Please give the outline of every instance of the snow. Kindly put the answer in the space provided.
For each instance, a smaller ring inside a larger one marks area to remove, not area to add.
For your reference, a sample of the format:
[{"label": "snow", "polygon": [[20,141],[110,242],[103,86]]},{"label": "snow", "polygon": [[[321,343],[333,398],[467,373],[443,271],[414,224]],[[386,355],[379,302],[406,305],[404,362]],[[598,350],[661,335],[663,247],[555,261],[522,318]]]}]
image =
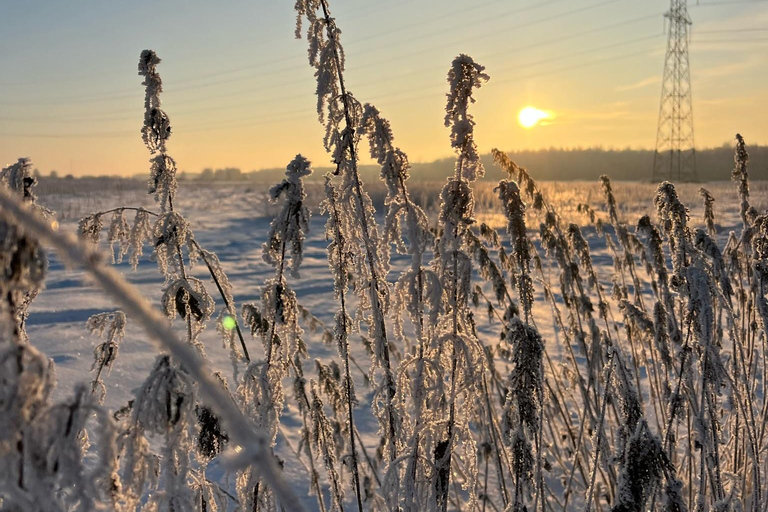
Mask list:
[{"label": "snow", "polygon": [[[182,183],[174,207],[185,216],[196,239],[203,248],[217,254],[233,286],[233,292],[238,308],[247,302],[261,302],[260,291],[265,281],[274,276],[274,269],[262,258],[262,245],[266,242],[272,219],[266,206],[266,187],[235,185],[200,186]],[[33,303],[27,325],[31,342],[55,362],[58,382],[54,400],[71,395],[77,383],[92,381],[93,349],[101,340],[87,332],[86,321],[90,316],[116,308],[88,279],[82,270],[67,269],[55,254],[49,254],[50,266],[45,288]],[[333,296],[333,277],[328,266],[324,229],[325,219],[314,214],[305,245],[300,279],[287,278],[301,305],[327,325],[332,327],[337,306]],[[128,319],[125,338],[111,372],[103,377],[106,387],[106,404],[112,411],[126,405],[146,377],[156,358],[156,353],[142,331]],[[293,452],[300,443],[301,416],[292,399],[287,399],[275,452],[286,461],[285,476],[310,510],[317,509],[315,498],[308,495],[309,483],[306,469]],[[147,256],[151,251],[147,246],[135,272],[127,261],[114,266],[154,305],[160,306],[163,281],[156,264]],[[715,208],[720,246],[730,231],[740,229],[739,206],[733,185],[725,182],[705,185],[716,199]],[[368,454],[374,453],[379,444],[378,424],[369,409],[374,392],[365,386],[363,373],[352,368],[358,400],[355,418]],[[552,318],[551,306],[543,300],[541,283],[534,283],[535,295],[533,315],[550,357],[557,363],[562,349]],[[631,221],[651,206],[653,188],[645,184],[614,183],[622,216]],[[590,246],[593,264],[603,286],[610,290],[613,272],[611,251],[593,228],[583,228],[584,235]],[[211,325],[200,337],[213,368],[231,376],[230,355]],[[327,364],[338,358],[336,346],[321,342],[322,333],[312,332],[307,325],[303,325],[311,362],[316,358]],[[122,205],[143,205],[151,208],[151,200],[138,194],[119,197],[110,196],[108,189],[91,191],[99,198],[95,209],[101,210]],[[69,211],[81,211],[83,198],[77,194],[40,196],[40,204]],[[480,336],[488,344],[498,342],[499,322],[488,322],[483,301],[475,312]],[[680,186],[682,200],[691,208],[691,226],[704,226],[702,202],[693,196],[698,186]],[[547,198],[555,197],[554,204],[568,214],[569,206],[584,199],[562,194],[563,184],[544,184],[540,185]],[[199,262],[190,273],[205,283],[216,304],[217,312],[225,308],[205,267]],[[365,371],[371,360],[358,334],[351,338],[351,354]],[[394,254],[388,279],[391,284],[410,263],[410,258]],[[255,359],[264,357],[261,342],[245,333],[249,350]],[[77,218],[61,219],[60,229],[76,232]],[[753,200],[758,202],[765,197],[762,183],[753,188]],[[215,462],[209,469],[210,478],[223,479],[221,470]],[[530,216],[527,220],[529,236],[538,241],[538,234],[530,228],[539,224]],[[185,323],[177,318],[173,326],[183,335]],[[593,185],[580,183],[570,190],[592,189]],[[315,366],[307,362],[304,368],[312,378]],[[597,211],[601,210],[601,203],[590,204]],[[101,241],[105,252],[109,250],[107,242]],[[486,283],[485,291],[489,297],[493,296]],[[492,210],[477,213],[492,215]],[[556,269],[552,281],[557,282]]]}]

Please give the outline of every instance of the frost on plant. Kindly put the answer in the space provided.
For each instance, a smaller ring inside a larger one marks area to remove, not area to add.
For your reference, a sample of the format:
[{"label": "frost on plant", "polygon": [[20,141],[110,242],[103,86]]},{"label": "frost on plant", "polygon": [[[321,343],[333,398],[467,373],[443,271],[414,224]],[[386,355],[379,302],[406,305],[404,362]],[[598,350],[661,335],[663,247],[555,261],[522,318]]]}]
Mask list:
[{"label": "frost on plant", "polygon": [[461,176],[468,181],[472,181],[483,176],[485,171],[480,159],[474,139],[474,118],[469,112],[469,105],[476,101],[473,95],[473,90],[480,87],[491,78],[484,72],[485,68],[474,61],[470,56],[461,54],[453,62],[447,78],[450,91],[447,98],[445,125],[451,128],[451,145],[459,155],[456,165]]},{"label": "frost on plant", "polygon": [[[146,145],[153,154],[157,152],[165,154],[166,142],[171,134],[170,120],[167,115],[161,108],[160,94],[163,90],[161,78],[157,71],[157,65],[162,61],[153,50],[143,50],[140,56],[138,67],[138,74],[144,77],[142,85],[146,86],[144,124],[142,131],[142,137]],[[156,186],[162,181],[153,171]],[[152,192],[152,182],[149,188]]]},{"label": "frost on plant", "polygon": [[102,378],[102,374],[106,369],[107,373],[111,370],[118,354],[119,348],[125,336],[126,316],[122,311],[116,311],[112,313],[102,313],[91,316],[86,323],[86,326],[92,334],[105,339],[94,348],[94,361],[90,370],[97,370],[93,383],[94,392],[99,390],[103,400],[106,392]]},{"label": "frost on plant", "polygon": [[269,194],[272,201],[277,201],[280,197],[284,197],[283,207],[277,217],[272,221],[267,239],[264,245],[264,260],[271,265],[283,265],[286,261],[286,249],[290,249],[290,269],[293,277],[299,278],[298,269],[302,260],[302,247],[305,235],[309,228],[309,211],[304,202],[306,198],[302,178],[311,174],[310,162],[301,155],[297,155],[295,159],[288,165],[286,173],[287,178],[270,189]]},{"label": "frost on plant", "polygon": [[389,250],[384,251],[375,219],[373,204],[361,181],[358,170],[358,128],[362,123],[363,107],[346,88],[344,80],[344,52],[339,41],[340,31],[331,15],[326,0],[298,0],[295,5],[298,20],[296,35],[301,36],[301,19],[305,17],[309,25],[307,32],[309,63],[314,68],[317,81],[317,108],[320,121],[325,123],[324,145],[336,167],[334,174],[341,177],[338,201],[340,220],[337,225],[341,235],[350,241],[356,278],[352,284],[357,300],[357,311],[354,321],[355,325],[365,320],[373,349],[369,379],[381,380],[373,405],[387,448],[387,460],[392,463],[398,456],[397,434],[400,429],[401,422],[394,404],[396,389],[386,318],[390,301],[386,276],[389,270]]},{"label": "frost on plant", "polygon": [[[530,172],[496,149],[492,156],[506,174],[492,193],[479,180],[484,174],[470,107],[489,78],[483,67],[462,53],[449,66],[445,119],[457,164],[440,193],[437,212],[420,203],[407,153],[395,142],[392,125],[373,104],[359,102],[346,88],[344,51],[327,0],[297,0],[297,36],[307,35],[308,59],[316,78],[317,109],[332,167],[324,183],[325,248],[334,304],[328,311],[310,311],[298,281],[308,235],[312,190],[310,161],[297,154],[268,195],[279,211],[264,234],[261,255],[271,274],[258,283],[245,283],[258,300],[238,308],[222,260],[199,244],[178,204],[177,164],[167,151],[172,124],[161,104],[160,58],[150,49],[141,53],[138,69],[146,89],[142,138],[149,151],[148,189],[156,208],[122,206],[83,217],[77,230],[90,245],[64,243],[50,230],[51,214],[37,205],[31,161],[24,159],[2,170],[0,241],[0,507],[10,511],[291,511],[301,509],[281,485],[280,472],[307,484],[320,510],[396,511],[501,510],[507,512],[567,510],[765,511],[766,329],[768,322],[768,213],[758,211],[761,187],[749,184],[747,145],[737,134],[733,178],[741,223],[720,246],[718,230],[729,220],[725,202],[715,218],[714,195],[702,188],[703,216],[690,215],[683,198],[691,191],[664,181],[653,199],[656,215],[641,216],[634,230],[622,218],[632,214],[617,184],[600,176],[601,206],[581,197],[576,210],[586,222],[566,219],[568,205],[552,201]],[[121,305],[87,319],[94,347],[90,383],[54,393],[54,365],[31,344],[26,327],[30,303],[41,290],[47,263],[34,233],[55,244],[57,253],[74,255]],[[104,407],[125,355],[133,352],[133,322],[145,326],[170,352],[159,354],[130,400],[113,412]],[[113,263],[140,264],[147,243],[160,271],[159,316],[139,300],[121,301],[130,295],[93,249],[109,247]],[[378,215],[360,175],[360,149],[378,164],[384,208]],[[224,342],[225,357],[203,343],[202,331],[213,319]],[[232,366],[227,376],[209,367],[206,351]],[[37,225],[27,208],[48,217]],[[28,206],[15,207],[6,189]],[[305,282],[314,287],[316,264]],[[253,346],[250,356],[240,326]],[[402,273],[390,279],[390,265]]]}]

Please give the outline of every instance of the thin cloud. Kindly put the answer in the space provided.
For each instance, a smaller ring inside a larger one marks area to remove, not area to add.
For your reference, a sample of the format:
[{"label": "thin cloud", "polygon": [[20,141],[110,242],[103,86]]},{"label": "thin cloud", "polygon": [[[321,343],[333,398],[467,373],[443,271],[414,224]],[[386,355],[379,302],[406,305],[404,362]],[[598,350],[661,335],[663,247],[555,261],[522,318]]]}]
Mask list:
[{"label": "thin cloud", "polygon": [[694,70],[693,75],[695,79],[708,78],[714,78],[732,75],[742,73],[753,68],[757,67],[762,64],[764,59],[759,55],[753,55],[746,59],[738,62],[731,62],[702,69]]},{"label": "thin cloud", "polygon": [[691,29],[691,33],[695,38],[699,32],[705,33],[714,30],[733,30],[733,33],[738,33],[741,28],[750,27],[761,27],[763,23],[768,21],[768,11],[757,11],[754,9],[749,9],[748,11],[734,15],[730,15],[726,12],[718,16],[716,20],[705,21],[697,24]]},{"label": "thin cloud", "polygon": [[562,117],[569,121],[600,121],[621,119],[631,115],[631,112],[624,110],[614,110],[612,111],[573,111],[566,113],[564,113]]},{"label": "thin cloud", "polygon": [[616,87],[616,92],[624,92],[638,89],[646,87],[652,85],[654,85],[660,82],[660,76],[656,75],[644,79],[638,82],[632,84],[621,86]]},{"label": "thin cloud", "polygon": [[746,96],[734,97],[712,98],[694,100],[698,103],[702,105],[717,107],[731,107],[741,105],[749,105],[762,100],[761,96],[755,95],[744,95]]}]

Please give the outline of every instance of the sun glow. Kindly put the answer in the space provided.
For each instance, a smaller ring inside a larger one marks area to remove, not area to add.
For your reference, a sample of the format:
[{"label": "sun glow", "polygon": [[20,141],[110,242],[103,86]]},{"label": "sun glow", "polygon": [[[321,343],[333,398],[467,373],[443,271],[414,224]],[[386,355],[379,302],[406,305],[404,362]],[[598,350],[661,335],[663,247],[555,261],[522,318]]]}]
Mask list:
[{"label": "sun glow", "polygon": [[552,116],[550,112],[544,111],[531,106],[525,106],[518,114],[518,121],[520,125],[527,129],[529,129],[535,126],[545,119],[551,118]]}]

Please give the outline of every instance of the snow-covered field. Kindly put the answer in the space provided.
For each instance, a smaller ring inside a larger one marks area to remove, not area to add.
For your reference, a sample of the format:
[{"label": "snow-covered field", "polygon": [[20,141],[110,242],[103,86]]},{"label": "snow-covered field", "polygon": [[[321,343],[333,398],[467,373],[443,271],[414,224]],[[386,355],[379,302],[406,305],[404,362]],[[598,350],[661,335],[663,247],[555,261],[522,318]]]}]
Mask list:
[{"label": "snow-covered field", "polygon": [[[190,222],[196,239],[202,247],[217,254],[231,282],[238,307],[249,302],[261,302],[260,289],[275,270],[262,260],[262,245],[265,241],[274,209],[267,205],[267,189],[254,184],[226,184],[206,185],[182,183],[175,206]],[[46,285],[31,307],[27,326],[31,342],[55,362],[57,379],[56,400],[68,396],[77,382],[90,382],[93,378],[91,368],[96,337],[89,334],[84,323],[93,314],[116,309],[113,303],[92,284],[81,270],[66,268],[55,254],[49,254],[50,265]],[[103,180],[88,188],[67,186],[58,192],[55,184],[43,184],[40,203],[60,212],[60,229],[75,232],[79,216],[120,206],[141,206],[154,209],[154,201],[138,187]],[[333,295],[333,283],[327,260],[323,218],[314,210],[299,279],[289,279],[302,306],[330,326],[337,308]],[[151,367],[157,353],[140,328],[129,321],[126,336],[111,374],[105,377],[107,406],[113,411],[128,403]],[[306,471],[295,452],[300,442],[301,417],[293,401],[288,399],[277,442],[277,454],[286,461],[286,476],[311,510],[317,508],[316,500],[308,495],[309,483]],[[540,184],[547,200],[557,207],[564,221],[586,225],[586,219],[576,211],[579,203],[587,203],[599,212],[603,211],[603,196],[597,183],[565,182]],[[622,182],[613,184],[622,216],[631,227],[643,213],[654,215],[653,198],[655,185]],[[731,230],[740,230],[739,207],[735,186],[729,182],[703,184],[714,195],[718,234],[721,245]],[[126,262],[116,266],[153,304],[159,304],[163,277],[146,252],[136,272]],[[378,425],[369,410],[373,391],[365,386],[362,370],[355,373],[359,405],[355,414],[366,450],[372,455],[379,444]],[[559,332],[553,325],[550,305],[544,301],[541,286],[536,285],[534,316],[551,358],[560,358]],[[613,256],[602,237],[596,235],[594,228],[583,228],[589,242],[595,268],[603,286],[610,289],[613,272]],[[476,186],[477,219],[501,230],[505,222],[489,184],[481,183]],[[201,336],[213,368],[229,376],[233,375],[229,352],[212,326]],[[321,342],[322,333],[304,327],[310,358],[328,363],[339,358],[334,345]],[[683,202],[689,207],[692,225],[703,226],[699,185],[685,184],[677,187]],[[499,322],[488,318],[483,302],[475,312],[480,336],[490,346],[498,342]],[[352,339],[352,356],[365,371],[370,364],[369,356],[359,336]],[[760,212],[768,203],[766,183],[752,183],[753,202]],[[219,311],[223,306],[204,265],[198,264],[191,273],[208,284]],[[263,358],[262,343],[246,333],[246,341],[253,359]],[[408,263],[404,257],[393,257],[393,268],[388,280],[392,283]],[[536,228],[541,219],[529,215],[527,222],[531,238],[539,243]],[[438,192],[438,185],[416,184],[424,197]],[[209,475],[226,486],[214,463]],[[175,326],[183,336],[184,323],[177,318]],[[553,263],[544,258],[545,274]],[[558,269],[551,269],[552,280],[557,281]],[[478,280],[490,298],[488,284]]]},{"label": "snow-covered field", "polygon": [[[262,250],[272,218],[266,215],[275,209],[268,204],[267,186],[228,184],[206,185],[190,183],[181,185],[177,208],[191,223],[195,237],[202,247],[217,254],[233,286],[234,296],[239,305],[260,300],[260,288],[275,271],[262,260]],[[81,270],[68,268],[52,253],[46,286],[33,303],[27,325],[32,342],[56,362],[60,393],[69,393],[74,382],[88,380],[95,338],[88,335],[85,322],[92,314],[115,309],[110,300],[91,284]],[[300,279],[292,281],[301,304],[323,321],[330,323],[335,312],[331,275],[328,267],[324,226],[326,219],[314,210]],[[121,206],[154,207],[154,200],[139,186],[117,192],[117,183],[107,181],[96,185],[96,189],[41,194],[38,202],[56,211],[68,212],[60,222],[61,229],[76,232],[80,216]],[[154,359],[155,353],[138,328],[129,324],[128,335],[110,377],[106,379],[109,403],[115,405],[126,402]],[[729,231],[739,229],[739,208],[735,186],[729,182],[678,185],[682,202],[688,206],[693,224],[703,226],[701,199],[698,190],[704,185],[716,198],[715,208],[720,236],[726,239]],[[566,222],[585,223],[585,217],[576,211],[579,203],[587,203],[597,210],[603,211],[602,194],[597,183],[577,182],[545,182],[540,185]],[[629,225],[645,214],[653,214],[654,185],[643,182],[616,182],[614,187],[620,209]],[[155,263],[149,260],[150,248],[145,246],[145,254],[136,272],[125,262],[115,266],[150,300],[158,305],[163,281]],[[505,220],[489,185],[480,183],[476,192],[479,209],[477,219],[502,230]],[[612,258],[601,237],[591,236],[589,242],[597,273],[610,285]],[[230,359],[212,328],[204,335],[207,355],[227,372]],[[313,357],[336,356],[335,348],[323,346],[318,335],[306,334]],[[752,183],[752,191],[757,206],[768,206],[768,183]],[[204,265],[199,264],[192,274],[210,284],[218,308],[223,307]],[[399,274],[403,267],[395,257],[390,282]],[[529,217],[527,224],[534,240],[538,219]],[[360,362],[369,360],[364,348],[360,346],[355,356]],[[262,350],[259,341],[250,339],[255,354]],[[104,241],[103,250],[108,255],[110,246]]]}]

